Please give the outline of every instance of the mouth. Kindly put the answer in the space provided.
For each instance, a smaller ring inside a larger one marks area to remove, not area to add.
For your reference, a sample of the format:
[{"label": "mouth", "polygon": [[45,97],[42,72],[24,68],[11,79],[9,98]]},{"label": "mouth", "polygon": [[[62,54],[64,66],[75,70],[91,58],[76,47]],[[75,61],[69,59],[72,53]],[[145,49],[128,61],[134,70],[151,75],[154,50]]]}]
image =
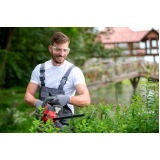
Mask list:
[{"label": "mouth", "polygon": [[61,55],[57,55],[51,54],[53,61],[58,64],[62,64],[64,61],[66,57],[66,56]]},{"label": "mouth", "polygon": [[60,62],[61,61],[65,58],[62,56],[57,56],[57,58]]}]

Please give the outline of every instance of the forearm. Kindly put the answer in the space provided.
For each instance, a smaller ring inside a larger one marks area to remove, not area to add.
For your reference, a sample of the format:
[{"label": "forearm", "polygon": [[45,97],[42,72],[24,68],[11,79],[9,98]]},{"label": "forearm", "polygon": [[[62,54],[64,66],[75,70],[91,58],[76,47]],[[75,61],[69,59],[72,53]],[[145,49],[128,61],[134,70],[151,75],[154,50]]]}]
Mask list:
[{"label": "forearm", "polygon": [[81,107],[83,107],[87,104],[90,104],[91,103],[90,96],[83,95],[80,95],[76,96],[70,96],[70,104]]},{"label": "forearm", "polygon": [[29,94],[26,93],[24,98],[24,102],[28,105],[32,107],[35,107],[35,104],[38,99],[35,99],[35,97],[28,93]]},{"label": "forearm", "polygon": [[34,107],[37,100],[37,98],[36,100],[34,96],[38,88],[38,84],[32,82],[31,81],[28,85],[24,98],[24,102],[28,105],[32,107]]}]

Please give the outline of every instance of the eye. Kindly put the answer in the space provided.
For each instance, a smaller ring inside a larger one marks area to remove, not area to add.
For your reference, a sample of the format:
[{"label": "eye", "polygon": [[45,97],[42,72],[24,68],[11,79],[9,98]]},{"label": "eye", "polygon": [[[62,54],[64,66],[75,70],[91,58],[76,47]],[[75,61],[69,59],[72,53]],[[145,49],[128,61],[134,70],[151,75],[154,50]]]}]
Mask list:
[{"label": "eye", "polygon": [[65,49],[64,48],[64,52],[67,52],[69,50]]},{"label": "eye", "polygon": [[61,49],[60,48],[56,48],[56,51],[60,51]]}]

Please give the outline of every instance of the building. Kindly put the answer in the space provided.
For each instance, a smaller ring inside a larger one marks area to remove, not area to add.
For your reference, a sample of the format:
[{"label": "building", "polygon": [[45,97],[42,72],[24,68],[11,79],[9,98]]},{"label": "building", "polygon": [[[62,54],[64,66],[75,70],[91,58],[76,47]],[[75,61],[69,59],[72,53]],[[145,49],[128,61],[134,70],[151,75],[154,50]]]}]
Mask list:
[{"label": "building", "polygon": [[[123,50],[122,52],[124,56],[138,56],[136,57],[142,56],[140,57],[149,56],[153,56],[155,62],[155,56],[159,56],[159,30],[154,30],[154,29],[147,31],[133,31],[128,27],[112,27],[113,33],[107,37],[106,36],[105,34],[100,34],[98,36],[98,41],[101,41],[106,49],[112,49],[116,47],[124,49]],[[107,28],[106,28],[102,31],[105,33],[107,30]]]}]

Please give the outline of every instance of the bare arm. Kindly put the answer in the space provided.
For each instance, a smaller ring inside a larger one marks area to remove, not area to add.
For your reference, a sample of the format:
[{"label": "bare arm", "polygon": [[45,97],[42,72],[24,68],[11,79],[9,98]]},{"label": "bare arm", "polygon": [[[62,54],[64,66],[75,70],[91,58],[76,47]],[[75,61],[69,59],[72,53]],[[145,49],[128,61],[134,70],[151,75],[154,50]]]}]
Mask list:
[{"label": "bare arm", "polygon": [[78,94],[78,96],[70,96],[70,104],[82,107],[86,105],[84,104],[90,104],[91,102],[91,101],[90,97],[89,92],[85,84],[77,84],[75,87]]},{"label": "bare arm", "polygon": [[34,96],[38,88],[38,84],[32,82],[31,81],[28,85],[24,98],[24,102],[28,105],[32,107],[34,107],[35,103],[38,99],[35,99]]}]

